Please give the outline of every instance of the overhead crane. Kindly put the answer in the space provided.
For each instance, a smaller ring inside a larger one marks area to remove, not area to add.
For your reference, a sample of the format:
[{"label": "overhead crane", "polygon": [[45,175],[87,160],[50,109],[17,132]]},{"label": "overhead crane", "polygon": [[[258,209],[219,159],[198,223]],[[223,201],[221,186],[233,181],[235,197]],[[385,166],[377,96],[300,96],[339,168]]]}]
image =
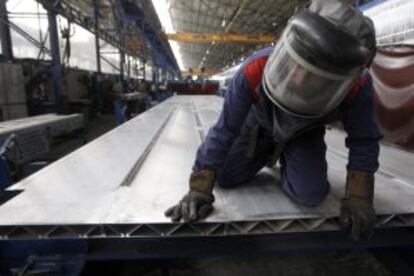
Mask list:
[{"label": "overhead crane", "polygon": [[219,71],[211,69],[206,69],[199,68],[195,69],[183,71],[182,72],[183,75],[186,76],[190,75],[195,76],[212,76],[216,74],[221,73]]},{"label": "overhead crane", "polygon": [[247,35],[230,33],[222,34],[209,34],[187,33],[167,33],[166,36],[169,40],[172,40],[180,42],[191,43],[208,43],[212,42],[229,43],[244,43],[261,44],[272,43],[277,40],[277,36],[273,35]]},{"label": "overhead crane", "polygon": [[[168,33],[164,35],[166,35],[167,39],[186,43],[234,43],[257,44],[268,44],[273,43],[277,40],[277,36],[273,35],[247,35],[230,33],[220,34],[209,34],[187,33]],[[210,76],[220,73],[215,70],[207,69],[206,68],[203,72],[201,68],[199,68],[192,71],[184,71],[182,75],[190,75],[201,76],[205,75]]]}]

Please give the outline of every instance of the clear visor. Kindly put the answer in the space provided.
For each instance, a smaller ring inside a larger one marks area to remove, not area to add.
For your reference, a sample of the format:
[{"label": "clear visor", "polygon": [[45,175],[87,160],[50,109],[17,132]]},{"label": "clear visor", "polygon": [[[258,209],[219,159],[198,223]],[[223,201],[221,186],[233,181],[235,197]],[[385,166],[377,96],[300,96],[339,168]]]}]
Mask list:
[{"label": "clear visor", "polygon": [[284,110],[297,115],[308,117],[319,117],[331,111],[340,104],[345,97],[352,85],[357,75],[347,76],[341,76],[326,72],[309,64],[294,53],[293,50],[286,47],[287,43],[279,43],[267,62],[263,78],[265,91],[272,101]]}]

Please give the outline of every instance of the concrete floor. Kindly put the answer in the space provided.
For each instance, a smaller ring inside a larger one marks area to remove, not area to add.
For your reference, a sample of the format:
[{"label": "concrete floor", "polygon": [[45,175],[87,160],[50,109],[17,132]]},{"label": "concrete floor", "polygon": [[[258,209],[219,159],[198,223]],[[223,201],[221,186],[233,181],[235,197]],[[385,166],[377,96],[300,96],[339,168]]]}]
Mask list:
[{"label": "concrete floor", "polygon": [[88,123],[84,132],[77,133],[74,137],[64,137],[58,141],[54,142],[50,149],[49,154],[44,158],[50,160],[56,160],[60,158],[82,146],[86,143],[88,143],[99,137],[117,126],[115,117],[112,115],[107,115],[105,114],[95,118],[88,121]]},{"label": "concrete floor", "polygon": [[304,255],[284,255],[262,256],[243,258],[213,258],[185,260],[169,260],[157,261],[151,260],[131,262],[103,263],[90,263],[86,265],[82,275],[102,275],[103,271],[112,275],[127,276],[125,275],[140,276],[163,276],[167,275],[176,276],[191,276],[195,275],[204,276],[226,276],[230,275],[245,276],[259,276],[274,275],[291,276],[298,275],[321,276],[326,275],[345,276],[349,275],[356,276],[364,276],[368,275],[377,276],[393,275],[387,268],[377,261],[375,257],[366,251],[344,251],[340,252],[315,253]]},{"label": "concrete floor", "polygon": [[17,176],[17,181],[18,181],[41,169],[59,159],[90,142],[104,134],[117,126],[116,120],[113,115],[102,115],[93,119],[89,120],[84,130],[82,130],[67,136],[56,138],[50,146],[49,152],[44,156],[40,157],[39,160],[34,161],[29,164],[22,167]]}]

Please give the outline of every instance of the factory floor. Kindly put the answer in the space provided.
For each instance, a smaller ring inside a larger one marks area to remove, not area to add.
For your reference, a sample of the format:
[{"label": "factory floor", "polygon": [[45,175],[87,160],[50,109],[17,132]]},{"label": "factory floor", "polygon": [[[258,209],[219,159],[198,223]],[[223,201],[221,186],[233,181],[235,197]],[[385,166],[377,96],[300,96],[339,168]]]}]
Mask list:
[{"label": "factory floor", "polygon": [[49,152],[45,155],[21,168],[16,176],[16,181],[23,179],[70,153],[90,142],[104,134],[117,126],[115,115],[105,114],[87,121],[85,128],[74,133],[60,137],[54,138],[53,142],[50,145]]},{"label": "factory floor", "polygon": [[[119,275],[156,276],[175,275],[180,276],[195,275],[208,276],[235,275],[239,276],[250,275],[258,276],[263,275],[333,275],[337,276],[346,275],[398,275],[391,272],[372,252],[365,250],[357,251],[317,252],[302,254],[292,254],[238,257],[229,257],[194,259],[158,260],[91,262],[86,263],[81,275]],[[58,142],[53,145],[47,158],[52,161],[60,158],[107,132],[117,126],[113,115],[104,115],[90,121],[85,132]]]},{"label": "factory floor", "polygon": [[58,159],[99,137],[117,126],[116,119],[114,115],[108,114],[104,114],[97,117],[91,119],[87,122],[85,130],[81,131],[77,133],[72,136],[66,137],[68,136],[62,137],[53,143],[48,154],[44,159],[52,161]]},{"label": "factory floor", "polygon": [[103,272],[110,273],[107,275],[115,275],[124,276],[128,275],[139,276],[190,276],[194,275],[207,276],[226,276],[230,275],[245,276],[287,275],[285,276],[301,275],[318,276],[323,275],[348,276],[346,275],[361,276],[370,275],[375,276],[396,275],[391,272],[383,265],[371,254],[367,251],[343,251],[339,252],[316,253],[299,255],[287,254],[283,255],[261,256],[238,258],[223,257],[219,258],[168,260],[148,260],[129,262],[119,262],[91,263],[87,264],[83,271],[82,275],[103,275]]}]

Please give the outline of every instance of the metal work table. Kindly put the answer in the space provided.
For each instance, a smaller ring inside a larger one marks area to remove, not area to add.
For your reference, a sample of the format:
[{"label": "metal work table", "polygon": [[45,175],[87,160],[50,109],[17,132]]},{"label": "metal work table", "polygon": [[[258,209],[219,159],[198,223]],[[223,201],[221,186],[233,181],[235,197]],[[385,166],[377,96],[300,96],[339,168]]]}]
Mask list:
[{"label": "metal work table", "polygon": [[[215,189],[216,200],[214,213],[204,222],[191,224],[171,223],[163,214],[165,209],[176,203],[188,189],[188,179],[197,149],[209,128],[216,120],[222,105],[222,99],[214,96],[176,96],[142,114],[49,166],[32,176],[10,187],[7,192],[18,194],[0,206],[0,239],[5,240],[29,239],[43,241],[51,239],[105,240],[110,239],[135,239],[162,238],[168,240],[179,237],[194,238],[241,236],[274,236],[281,234],[307,233],[311,236],[328,237],[334,233],[341,233],[337,219],[340,202],[344,192],[345,171],[347,151],[344,147],[344,134],[338,130],[328,130],[326,137],[328,145],[329,180],[332,186],[332,192],[320,207],[312,208],[297,205],[285,196],[277,184],[277,169],[264,169],[251,183],[236,189]],[[378,215],[378,227],[384,229],[404,229],[411,232],[414,224],[414,155],[386,146],[382,146],[381,157],[381,168],[376,177],[375,205]]]}]

